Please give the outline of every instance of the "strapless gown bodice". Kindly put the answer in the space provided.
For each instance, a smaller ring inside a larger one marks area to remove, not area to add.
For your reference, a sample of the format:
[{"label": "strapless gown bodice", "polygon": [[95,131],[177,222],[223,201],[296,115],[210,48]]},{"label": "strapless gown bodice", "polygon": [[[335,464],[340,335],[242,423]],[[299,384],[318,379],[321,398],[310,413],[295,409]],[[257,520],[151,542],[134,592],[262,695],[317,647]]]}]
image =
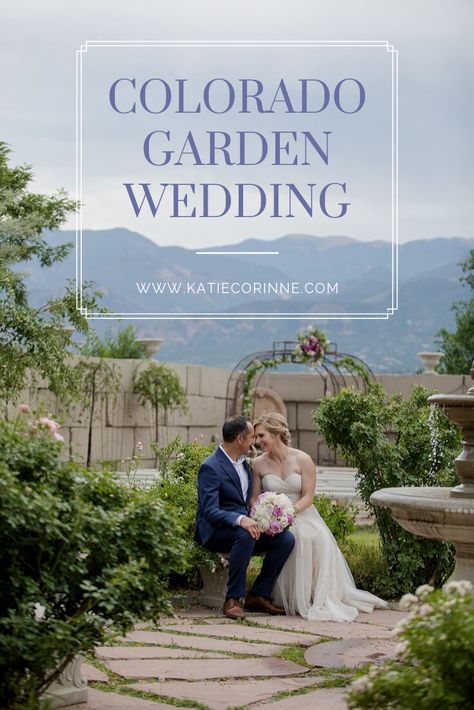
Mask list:
[{"label": "strapless gown bodice", "polygon": [[[338,547],[334,537],[315,507],[312,505],[297,514],[292,529],[295,539],[295,546],[277,580],[273,591],[274,601],[284,606],[286,613],[292,615],[297,614],[310,620],[322,620],[347,621],[356,618],[359,611],[370,612],[376,607],[385,607],[387,603],[368,592],[357,589],[346,561]],[[301,475],[295,472],[283,479],[272,472],[261,477],[263,490],[286,494],[294,504],[301,498]]]},{"label": "strapless gown bodice", "polygon": [[[271,474],[265,474],[262,478],[262,486],[265,491],[269,491],[286,494],[294,504],[301,496],[301,476],[297,473],[290,474],[286,479],[282,479],[279,475],[269,473]],[[273,479],[270,481],[267,479]]]}]

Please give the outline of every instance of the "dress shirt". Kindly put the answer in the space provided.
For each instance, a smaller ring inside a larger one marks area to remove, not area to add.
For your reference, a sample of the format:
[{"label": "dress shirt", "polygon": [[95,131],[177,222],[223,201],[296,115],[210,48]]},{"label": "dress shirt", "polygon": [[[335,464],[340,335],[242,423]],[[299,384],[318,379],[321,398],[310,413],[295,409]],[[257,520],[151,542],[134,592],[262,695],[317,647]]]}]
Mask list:
[{"label": "dress shirt", "polygon": [[[227,457],[234,467],[239,477],[243,494],[244,500],[246,500],[249,486],[248,474],[244,466],[245,456],[243,455],[239,457],[237,461],[234,461],[225,450],[222,444],[220,444],[220,448]],[[241,521],[244,516],[240,515],[236,520],[234,524],[236,526],[240,526]]]}]

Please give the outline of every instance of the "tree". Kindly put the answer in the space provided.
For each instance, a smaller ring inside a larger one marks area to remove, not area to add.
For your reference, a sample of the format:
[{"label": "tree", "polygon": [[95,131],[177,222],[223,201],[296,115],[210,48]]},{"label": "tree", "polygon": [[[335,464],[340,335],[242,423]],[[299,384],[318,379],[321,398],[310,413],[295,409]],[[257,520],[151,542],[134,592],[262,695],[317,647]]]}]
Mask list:
[{"label": "tree", "polygon": [[450,374],[465,374],[470,372],[474,357],[474,250],[470,250],[468,257],[459,263],[463,273],[459,281],[470,288],[471,298],[466,301],[460,301],[453,304],[452,309],[455,313],[456,330],[452,333],[444,328],[438,332],[435,342],[443,353],[443,357],[438,368],[439,372]]},{"label": "tree", "polygon": [[136,337],[137,331],[134,326],[130,325],[116,332],[115,338],[109,330],[102,341],[95,333],[92,333],[88,341],[81,349],[81,354],[87,356],[94,356],[104,358],[129,359],[146,359],[146,348]]},{"label": "tree", "polygon": [[400,395],[392,395],[387,401],[385,392],[380,383],[372,383],[365,394],[347,388],[332,396],[323,397],[319,409],[313,411],[313,421],[329,447],[337,450],[353,466],[357,468],[357,489],[362,499],[374,515],[381,540],[382,553],[390,573],[378,581],[378,593],[394,598],[425,583],[440,585],[449,577],[454,566],[453,547],[446,542],[419,537],[403,529],[395,520],[389,509],[371,505],[370,495],[381,488],[407,486],[452,486],[457,482],[453,461],[462,448],[459,428],[447,419],[439,408],[430,406],[428,399],[431,392],[422,386],[414,387],[409,399],[404,401]]},{"label": "tree", "polygon": [[[52,197],[27,191],[33,175],[30,166],[8,167],[10,149],[4,142],[0,142],[0,396],[6,403],[15,399],[26,384],[28,374],[45,378],[51,391],[59,395],[72,394],[77,383],[77,373],[67,360],[69,353],[67,349],[71,342],[70,328],[84,334],[90,329],[87,320],[76,308],[76,297],[73,281],[67,284],[63,295],[52,299],[39,307],[30,304],[25,274],[20,266],[36,258],[42,267],[47,268],[65,259],[73,247],[72,243],[51,247],[42,236],[44,230],[57,229],[75,209],[75,204],[62,190]],[[97,308],[96,297],[101,294],[89,294],[87,283],[83,306],[93,309]]]},{"label": "tree", "polygon": [[134,374],[134,393],[138,395],[139,402],[143,406],[150,404],[154,412],[155,424],[155,436],[157,443],[159,436],[159,415],[161,410],[163,414],[164,423],[167,424],[167,416],[170,411],[178,410],[185,414],[187,410],[187,399],[185,390],[181,386],[178,375],[165,365],[152,362],[144,369],[137,368]]}]

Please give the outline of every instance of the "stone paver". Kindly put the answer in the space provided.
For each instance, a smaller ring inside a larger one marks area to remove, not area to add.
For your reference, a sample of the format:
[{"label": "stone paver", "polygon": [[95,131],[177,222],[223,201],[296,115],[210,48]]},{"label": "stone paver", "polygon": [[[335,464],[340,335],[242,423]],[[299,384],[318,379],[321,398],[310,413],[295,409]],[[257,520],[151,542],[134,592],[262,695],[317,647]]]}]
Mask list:
[{"label": "stone paver", "polygon": [[172,659],[166,660],[162,659],[152,660],[147,659],[137,660],[107,660],[107,666],[114,672],[126,678],[149,678],[191,680],[218,678],[243,678],[259,676],[286,676],[306,673],[308,669],[293,662],[278,658],[268,658],[242,659],[181,659],[177,662]]},{"label": "stone paver", "polygon": [[[260,625],[270,625],[274,628],[291,631],[307,631],[313,634],[338,638],[390,638],[390,625],[386,626],[378,626],[373,623],[362,623],[358,621],[346,622],[320,621],[310,621],[297,617],[274,617],[270,620],[266,617],[256,617],[250,621]],[[308,638],[312,638],[308,634]]]},{"label": "stone paver", "polygon": [[[299,617],[273,617],[261,614],[249,614],[250,624],[240,624],[224,618],[220,611],[195,608],[161,619],[157,630],[150,630],[150,625],[140,624],[125,639],[141,645],[100,647],[95,653],[108,668],[128,681],[123,688],[145,691],[161,697],[154,701],[115,692],[107,694],[91,686],[87,708],[91,710],[172,710],[171,698],[184,702],[197,701],[212,710],[226,710],[237,706],[255,710],[346,710],[345,689],[312,687],[325,679],[326,675],[308,675],[308,668],[278,657],[289,644],[305,648],[306,662],[320,668],[356,667],[364,663],[382,661],[393,656],[397,643],[390,635],[390,630],[406,613],[395,610],[377,610],[370,614],[361,614],[356,621],[344,623],[308,621]],[[85,663],[84,674],[93,682],[107,682],[107,674]],[[308,692],[276,700],[274,696],[280,692],[292,692],[309,686]],[[226,654],[248,654],[250,658],[237,658]],[[322,635],[335,640],[320,642]],[[77,710],[87,710],[83,705]]]},{"label": "stone paver", "polygon": [[[179,631],[203,635],[237,638],[245,640],[253,639],[251,640],[280,644],[295,644],[308,646],[318,642],[321,638],[315,634],[303,634],[286,630],[284,632],[276,630],[255,628],[249,628],[248,626],[236,623],[230,624],[219,624],[185,625],[179,626]],[[267,616],[258,618],[266,621],[267,624],[272,623]]]},{"label": "stone paver", "polygon": [[[251,680],[235,682],[231,681],[195,682],[191,683],[187,682],[171,681],[156,683],[142,683],[134,684],[130,687],[164,696],[184,698],[194,700],[205,704],[212,710],[225,710],[230,707],[241,706],[266,700],[276,693],[283,691],[291,691],[317,681],[317,679],[295,678],[273,678],[269,680]],[[270,710],[275,706],[271,704],[265,707]]]},{"label": "stone paver", "polygon": [[81,666],[81,672],[83,677],[89,681],[108,682],[108,676],[101,670],[92,665],[84,662]]},{"label": "stone paver", "polygon": [[305,655],[306,662],[314,666],[328,668],[342,666],[353,668],[366,663],[378,663],[395,657],[395,653],[396,643],[388,641],[384,639],[361,640],[357,639],[345,639],[347,640],[332,641],[312,647],[306,650]]},{"label": "stone paver", "polygon": [[195,651],[176,648],[169,648],[157,646],[114,646],[112,647],[100,647],[95,650],[95,655],[102,659],[126,659],[131,660],[133,659],[148,658],[225,658],[225,655],[218,653],[195,650]]},{"label": "stone paver", "polygon": [[407,611],[389,610],[376,610],[367,614],[360,614],[357,620],[363,623],[369,623],[389,627],[391,630],[399,621],[407,616]]},{"label": "stone paver", "polygon": [[88,688],[88,701],[86,706],[85,704],[73,706],[79,710],[172,710],[176,710],[176,706],[164,703],[159,703],[144,699],[116,693],[100,691],[93,688]]},{"label": "stone paver", "polygon": [[281,652],[283,647],[271,644],[256,644],[251,642],[222,639],[215,639],[204,636],[188,636],[162,632],[155,632],[138,631],[128,634],[126,640],[142,643],[159,645],[160,644],[181,646],[187,648],[211,651],[219,650],[225,652],[247,654],[257,656],[271,656]]},{"label": "stone paver", "polygon": [[306,694],[290,697],[268,704],[260,704],[251,707],[266,710],[347,710],[348,706],[344,699],[344,695],[346,691],[344,688],[325,688],[312,691]]},{"label": "stone paver", "polygon": [[222,609],[213,609],[200,607],[196,607],[182,612],[178,612],[177,616],[186,619],[193,618],[222,617]]}]

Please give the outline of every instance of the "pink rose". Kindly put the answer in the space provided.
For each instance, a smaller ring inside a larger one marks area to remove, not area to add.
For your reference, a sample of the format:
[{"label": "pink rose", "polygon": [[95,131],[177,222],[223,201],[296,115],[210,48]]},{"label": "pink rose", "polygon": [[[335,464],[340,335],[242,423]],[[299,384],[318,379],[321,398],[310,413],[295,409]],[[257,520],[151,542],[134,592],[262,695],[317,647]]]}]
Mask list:
[{"label": "pink rose", "polygon": [[39,423],[44,425],[48,427],[50,430],[52,434],[56,433],[59,428],[59,425],[53,420],[47,417],[42,417],[39,419]]},{"label": "pink rose", "polygon": [[19,410],[23,413],[28,413],[30,412],[30,408],[28,404],[24,403],[19,405]]},{"label": "pink rose", "polygon": [[267,533],[271,535],[275,535],[280,533],[284,530],[283,529],[282,525],[278,522],[279,521],[273,520],[270,525],[268,530]]},{"label": "pink rose", "polygon": [[274,506],[272,513],[274,516],[278,517],[282,514],[283,510],[281,507],[281,506],[276,505],[278,506]]}]

